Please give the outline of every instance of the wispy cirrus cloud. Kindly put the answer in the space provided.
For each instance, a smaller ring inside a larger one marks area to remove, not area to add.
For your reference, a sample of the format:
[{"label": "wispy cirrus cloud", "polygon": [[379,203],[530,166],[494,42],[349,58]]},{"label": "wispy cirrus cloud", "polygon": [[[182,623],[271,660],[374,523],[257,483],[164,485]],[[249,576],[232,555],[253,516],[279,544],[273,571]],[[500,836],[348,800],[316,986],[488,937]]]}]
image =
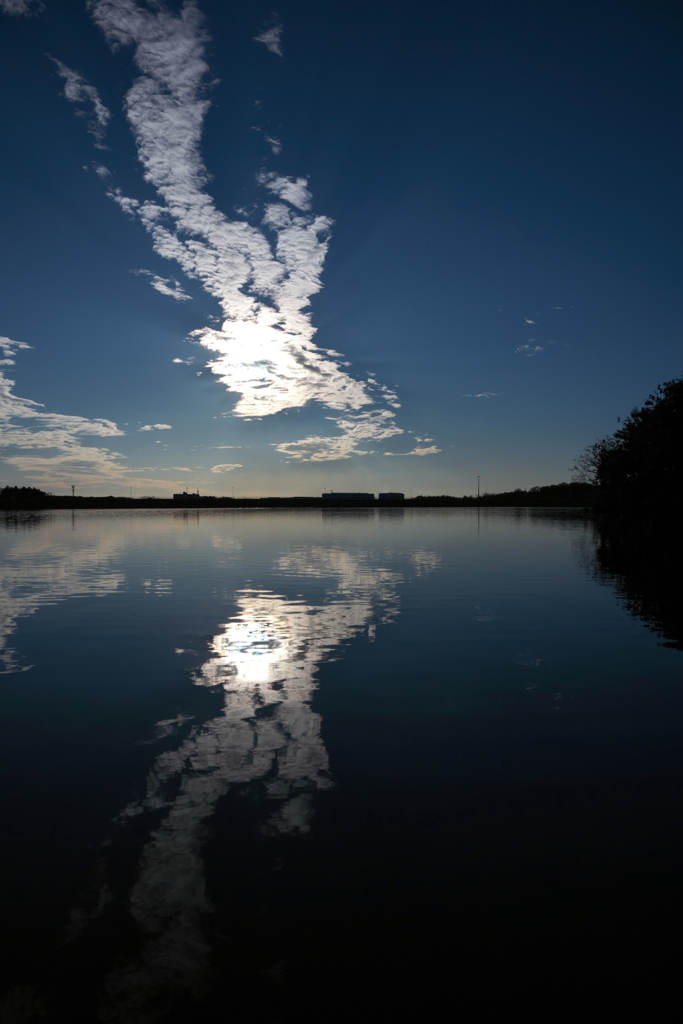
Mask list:
[{"label": "wispy cirrus cloud", "polygon": [[[395,423],[394,414],[387,410],[374,410],[351,416],[329,417],[342,432],[338,437],[316,436],[309,436],[298,441],[276,444],[272,446],[288,458],[300,461],[328,461],[332,459],[347,459],[354,455],[361,456],[379,454],[376,448],[367,446],[404,433]],[[437,454],[442,450],[435,445],[428,448],[416,448],[408,452],[384,452],[383,455],[418,455]],[[429,442],[431,438],[415,438],[418,442],[422,441]]]},{"label": "wispy cirrus cloud", "polygon": [[442,450],[438,447],[433,445],[425,448],[415,448],[408,452],[384,452],[384,456],[425,456],[439,453]]},{"label": "wispy cirrus cloud", "polygon": [[124,212],[130,216],[137,216],[140,209],[141,204],[138,200],[131,197],[126,197],[118,187],[113,187],[107,194]]},{"label": "wispy cirrus cloud", "polygon": [[172,429],[172,425],[158,423],[160,424],[151,424],[145,425],[139,428],[139,432],[145,431],[160,430],[168,430]]},{"label": "wispy cirrus cloud", "polygon": [[472,393],[466,394],[462,397],[486,398],[497,397],[499,393],[486,392],[480,393]]},{"label": "wispy cirrus cloud", "polygon": [[282,45],[283,26],[278,22],[274,22],[260,34],[254,37],[254,41],[263,43],[269,51],[281,57],[284,57]]},{"label": "wispy cirrus cloud", "polygon": [[[137,487],[143,486],[148,492],[163,491],[184,486],[184,481],[158,477],[142,477],[137,474],[156,470],[163,473],[190,471],[184,467],[165,469],[154,467],[129,468],[122,460],[126,456],[114,450],[84,442],[88,436],[102,438],[121,437],[126,433],[113,422],[103,418],[90,419],[85,417],[47,412],[40,403],[14,395],[15,382],[5,376],[4,367],[15,365],[15,354],[32,346],[0,336],[0,445],[3,450],[2,462],[25,475],[32,483],[49,488],[63,486],[125,488],[126,492],[131,482]],[[148,429],[170,429],[170,425],[156,424]]]},{"label": "wispy cirrus cloud", "polygon": [[[12,433],[13,440],[5,442],[22,447],[54,447],[46,441],[57,439],[64,443],[70,442],[79,434],[111,436],[124,434],[112,421],[105,419],[89,419],[82,417],[44,412],[41,403],[14,395],[12,389],[16,382],[5,377],[4,372],[0,370],[0,421],[3,425],[5,439]],[[30,345],[0,336],[0,348],[4,357],[0,360],[0,366],[15,365],[15,355],[18,351],[30,349]],[[38,430],[12,424],[15,419],[37,421]]]},{"label": "wispy cirrus cloud", "polygon": [[[97,89],[86,81],[82,75],[48,54],[55,65],[58,73],[65,83],[63,94],[68,101],[75,104],[84,104],[92,108],[90,113],[86,110],[76,110],[77,115],[84,118],[87,123],[87,129],[93,135],[96,148],[105,149],[104,140],[107,126],[111,118],[111,113],[101,100]],[[100,173],[97,167],[95,172]]]},{"label": "wispy cirrus cloud", "polygon": [[[27,473],[38,481],[47,480],[51,485],[59,481],[62,472],[87,472],[90,478],[109,474],[112,470],[123,474],[126,469],[117,462],[121,455],[106,448],[83,445],[82,435],[102,437],[120,436],[124,434],[113,421],[46,412],[40,403],[17,396],[13,391],[15,383],[0,370],[0,444],[6,450],[4,461],[18,470]],[[3,357],[0,361],[1,367],[14,365],[16,352],[31,348],[27,344],[0,336],[0,347]],[[54,450],[55,454],[47,457],[18,454],[14,450]]]},{"label": "wispy cirrus cloud", "polygon": [[273,155],[279,155],[282,151],[282,144],[281,140],[264,132],[259,126],[252,126],[252,130],[262,135],[263,138],[270,148]]},{"label": "wispy cirrus cloud", "polygon": [[220,464],[212,467],[210,471],[216,474],[229,472],[239,468],[243,468],[241,464]]},{"label": "wispy cirrus cloud", "polygon": [[270,147],[273,154],[277,156],[282,152],[282,141],[276,137],[264,134],[264,140]]},{"label": "wispy cirrus cloud", "polygon": [[536,343],[536,339],[530,339],[529,342],[518,346],[515,350],[516,353],[527,357],[531,357],[545,350],[546,345]]},{"label": "wispy cirrus cloud", "polygon": [[0,366],[15,365],[16,361],[14,357],[18,351],[25,350],[29,350],[31,346],[23,342],[13,340],[7,337],[0,336],[0,349],[3,357],[0,361]]},{"label": "wispy cirrus cloud", "polygon": [[[257,181],[277,197],[301,211],[310,211],[312,204],[312,193],[307,189],[308,181],[302,177],[297,178],[280,176],[275,172],[261,172],[257,177]],[[291,223],[290,219],[284,215],[289,212],[286,207],[275,205],[266,208],[263,224],[276,230]],[[330,226],[332,221],[327,221]]]},{"label": "wispy cirrus cloud", "polygon": [[191,301],[191,296],[186,293],[179,282],[173,278],[163,278],[150,271],[142,269],[138,269],[133,271],[136,275],[143,275],[148,277],[150,285],[160,293],[179,301]]},{"label": "wispy cirrus cloud", "polygon": [[292,460],[317,462],[349,458],[353,455],[364,455],[373,454],[375,450],[366,446],[404,432],[395,425],[394,414],[386,410],[375,410],[341,417],[333,420],[342,433],[337,437],[321,436],[309,436],[297,441],[274,444],[274,449]]},{"label": "wispy cirrus cloud", "polygon": [[[188,3],[177,16],[160,3],[149,9],[131,0],[91,0],[90,11],[112,48],[132,46],[139,75],[126,96],[125,107],[146,179],[157,191],[157,201],[140,201],[113,187],[109,194],[127,214],[139,219],[149,233],[156,253],[177,262],[185,273],[219,301],[223,311],[222,326],[196,329],[192,336],[214,355],[207,368],[238,397],[232,415],[250,420],[315,403],[337,414],[330,418],[343,436],[313,436],[276,446],[289,458],[303,461],[344,458],[369,450],[369,443],[403,431],[392,420],[399,405],[395,392],[373,381],[362,382],[352,377],[338,353],[315,346],[310,310],[311,299],[321,288],[321,272],[329,243],[331,219],[312,213],[312,198],[306,178],[263,172],[256,179],[270,197],[263,205],[260,223],[242,209],[237,221],[220,212],[206,189],[208,175],[199,152],[203,123],[208,107],[208,71],[203,49],[208,39],[198,8]],[[272,26],[258,38],[274,52],[281,54],[281,25]],[[366,415],[360,411],[378,405],[386,407]]]},{"label": "wispy cirrus cloud", "polygon": [[0,10],[7,14],[15,16],[30,16],[38,13],[44,9],[44,4],[39,0],[0,0]]}]

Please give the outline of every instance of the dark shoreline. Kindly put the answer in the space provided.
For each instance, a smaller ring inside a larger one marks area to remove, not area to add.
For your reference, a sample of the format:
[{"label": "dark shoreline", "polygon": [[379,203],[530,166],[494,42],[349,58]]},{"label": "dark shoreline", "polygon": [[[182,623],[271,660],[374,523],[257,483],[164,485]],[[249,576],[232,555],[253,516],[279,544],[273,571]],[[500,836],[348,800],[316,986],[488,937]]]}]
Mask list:
[{"label": "dark shoreline", "polygon": [[333,492],[321,496],[269,497],[233,497],[186,493],[170,498],[102,495],[95,496],[54,495],[36,488],[10,486],[0,489],[0,510],[103,509],[165,508],[169,509],[190,508],[415,508],[434,507],[560,507],[592,509],[599,500],[598,490],[594,485],[577,483],[561,483],[526,489],[518,488],[512,491],[455,497],[448,494],[418,495],[414,497],[390,496],[345,497]]},{"label": "dark shoreline", "polygon": [[492,498],[419,498],[400,500],[328,500],[317,498],[199,498],[184,500],[153,498],[132,499],[123,497],[55,497],[33,502],[0,502],[0,511],[28,511],[110,509],[225,509],[248,508],[397,508],[401,509],[447,507],[478,508],[505,507],[509,508],[542,507],[559,507],[581,509],[589,512],[592,508],[581,502],[564,502],[543,500],[535,501],[531,500],[514,502]]},{"label": "dark shoreline", "polygon": [[29,511],[107,509],[204,509],[269,508],[423,508],[446,507],[481,508],[505,507],[510,508],[543,507],[573,508],[590,512],[590,508],[581,504],[536,502],[511,503],[470,499],[407,499],[403,501],[326,501],[319,499],[249,499],[200,499],[192,501],[179,501],[171,499],[130,499],[113,497],[109,498],[66,498],[34,503],[0,504],[0,511]]}]

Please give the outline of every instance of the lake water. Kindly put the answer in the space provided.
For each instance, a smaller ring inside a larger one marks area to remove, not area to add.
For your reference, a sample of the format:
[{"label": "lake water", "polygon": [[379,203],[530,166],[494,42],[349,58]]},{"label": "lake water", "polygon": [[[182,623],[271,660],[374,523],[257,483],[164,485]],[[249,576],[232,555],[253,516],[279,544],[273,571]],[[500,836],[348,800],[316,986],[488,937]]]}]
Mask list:
[{"label": "lake water", "polygon": [[487,1020],[494,1006],[548,1021],[549,1006],[572,1007],[572,1018],[609,1019],[618,998],[646,1012],[678,959],[671,937],[680,930],[682,654],[666,617],[607,562],[611,548],[582,511],[529,509],[358,510],[3,513],[0,525],[2,674],[3,970],[2,1021],[199,1021],[320,1021],[452,1017]]}]

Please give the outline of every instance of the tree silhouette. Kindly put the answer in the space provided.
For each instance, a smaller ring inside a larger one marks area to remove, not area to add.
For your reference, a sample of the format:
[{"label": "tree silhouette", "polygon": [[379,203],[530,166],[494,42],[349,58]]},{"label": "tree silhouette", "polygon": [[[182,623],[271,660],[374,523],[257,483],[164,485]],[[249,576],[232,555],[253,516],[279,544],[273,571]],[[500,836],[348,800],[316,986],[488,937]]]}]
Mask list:
[{"label": "tree silhouette", "polygon": [[0,506],[15,506],[26,503],[30,504],[41,501],[51,496],[46,492],[37,488],[29,486],[5,486],[0,489]]},{"label": "tree silhouette", "polygon": [[661,384],[640,409],[635,408],[615,433],[588,446],[579,455],[573,468],[577,478],[599,484],[603,503],[607,506],[644,509],[678,504],[683,496],[683,377]]}]

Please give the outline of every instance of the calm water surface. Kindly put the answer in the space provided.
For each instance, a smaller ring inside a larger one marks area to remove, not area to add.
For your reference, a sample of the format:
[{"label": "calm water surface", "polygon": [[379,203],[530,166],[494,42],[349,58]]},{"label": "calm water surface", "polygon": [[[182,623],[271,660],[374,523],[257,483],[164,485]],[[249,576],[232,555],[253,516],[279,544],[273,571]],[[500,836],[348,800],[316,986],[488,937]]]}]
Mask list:
[{"label": "calm water surface", "polygon": [[175,1021],[376,1020],[405,1011],[430,1020],[448,995],[466,1020],[483,1019],[498,1004],[544,1019],[561,989],[563,1005],[599,1020],[618,996],[645,1007],[673,964],[680,915],[682,654],[660,623],[648,617],[622,578],[595,555],[599,539],[589,518],[572,510],[384,510],[58,512],[5,514],[0,524],[2,673],[3,973],[2,1021]]}]

